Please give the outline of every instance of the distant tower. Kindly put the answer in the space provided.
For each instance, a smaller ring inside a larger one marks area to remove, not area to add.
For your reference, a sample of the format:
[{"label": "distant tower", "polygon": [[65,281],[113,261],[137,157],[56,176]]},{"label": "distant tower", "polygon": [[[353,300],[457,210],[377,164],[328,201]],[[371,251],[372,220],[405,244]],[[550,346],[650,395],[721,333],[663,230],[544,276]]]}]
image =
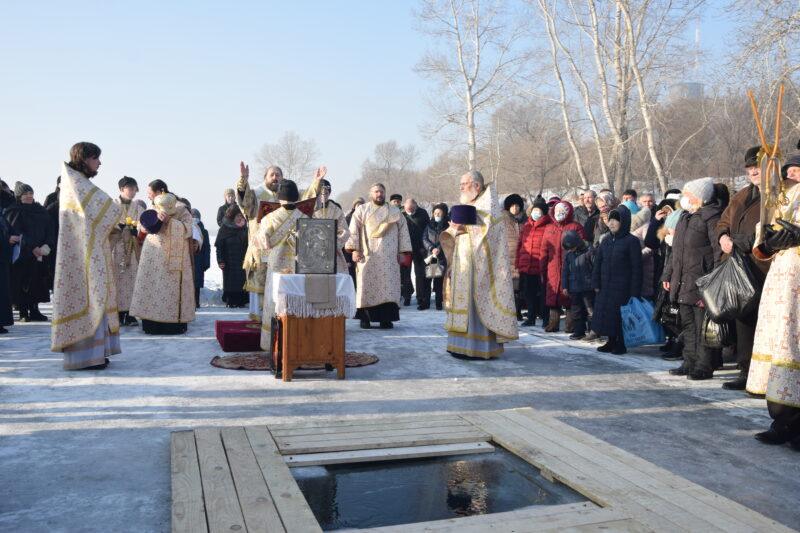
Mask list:
[{"label": "distant tower", "polygon": [[674,103],[683,100],[698,100],[703,98],[704,94],[704,86],[699,80],[701,79],[700,68],[700,21],[698,17],[695,26],[694,51],[693,52],[692,67],[690,75],[695,81],[689,82],[680,82],[675,84],[670,87],[667,97],[669,102]]},{"label": "distant tower", "polygon": [[696,22],[695,31],[694,59],[693,72],[695,81],[700,79],[699,65],[700,67],[700,23],[699,18]]}]

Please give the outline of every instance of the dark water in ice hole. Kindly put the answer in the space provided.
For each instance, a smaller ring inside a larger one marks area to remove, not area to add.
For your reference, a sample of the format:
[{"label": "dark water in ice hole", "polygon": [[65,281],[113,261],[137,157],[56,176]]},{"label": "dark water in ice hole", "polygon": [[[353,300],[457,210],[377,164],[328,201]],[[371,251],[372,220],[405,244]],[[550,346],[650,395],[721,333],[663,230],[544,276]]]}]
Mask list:
[{"label": "dark water in ice hole", "polygon": [[323,530],[376,527],[509,511],[529,507],[581,502],[588,499],[563,484],[550,482],[541,476],[538,469],[512,453],[499,448],[490,453],[380,462],[321,466],[293,467],[291,471]]}]

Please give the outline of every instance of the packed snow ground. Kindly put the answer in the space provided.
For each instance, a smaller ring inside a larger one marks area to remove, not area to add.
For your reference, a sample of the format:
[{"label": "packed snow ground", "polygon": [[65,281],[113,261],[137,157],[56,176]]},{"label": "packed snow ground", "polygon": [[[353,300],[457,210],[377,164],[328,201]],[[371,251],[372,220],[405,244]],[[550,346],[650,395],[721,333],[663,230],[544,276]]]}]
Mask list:
[{"label": "packed snow ground", "polygon": [[[533,407],[799,530],[797,496],[800,492],[800,456],[784,446],[772,447],[757,443],[751,435],[770,425],[764,401],[719,388],[724,377],[733,377],[735,371],[720,372],[714,380],[694,382],[665,373],[675,363],[663,362],[654,346],[621,356],[599,354],[591,344],[569,341],[564,333],[546,334],[538,327],[521,329],[521,339],[508,345],[504,355],[489,361],[463,361],[445,353],[444,312],[404,307],[394,330],[360,330],[355,319],[347,322],[347,349],[378,354],[379,364],[347,370],[347,380],[335,380],[335,373],[300,372],[287,384],[265,373],[223,370],[208,365],[213,356],[222,354],[214,335],[214,321],[246,319],[243,311],[203,306],[185,336],[149,337],[136,328],[123,328],[122,349],[106,370],[65,372],[59,355],[49,351],[49,325],[41,323],[15,324],[0,343],[0,529],[31,532],[124,531],[151,532],[170,531],[169,432],[202,426],[239,425],[297,421],[318,418],[377,417],[384,413],[404,414]],[[215,291],[203,291],[206,303],[217,301]]]}]

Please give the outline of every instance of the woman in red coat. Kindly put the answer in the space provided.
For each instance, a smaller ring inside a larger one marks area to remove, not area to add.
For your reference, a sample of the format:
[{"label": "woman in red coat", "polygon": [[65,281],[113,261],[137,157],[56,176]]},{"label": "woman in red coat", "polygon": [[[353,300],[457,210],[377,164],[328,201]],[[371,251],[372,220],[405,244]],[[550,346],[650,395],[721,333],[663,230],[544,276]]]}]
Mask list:
[{"label": "woman in red coat", "polygon": [[[581,225],[573,220],[574,213],[572,205],[568,202],[562,201],[556,204],[551,215],[553,223],[546,226],[543,237],[541,263],[544,267],[546,279],[546,306],[550,308],[548,325],[545,331],[554,332],[559,330],[560,313],[558,308],[562,306],[569,308],[570,304],[570,299],[562,293],[561,275],[564,257],[564,251],[561,245],[561,240],[563,233],[569,230],[575,230],[581,238],[585,240],[585,233]],[[569,325],[570,321],[568,316],[566,331],[570,330]]]},{"label": "woman in red coat", "polygon": [[541,263],[541,255],[543,238],[546,227],[551,224],[552,220],[548,214],[548,205],[540,194],[534,201],[530,216],[521,229],[519,244],[517,250],[515,265],[520,274],[523,293],[528,312],[527,319],[520,325],[525,326],[534,326],[537,315],[543,319],[542,327],[546,327],[548,319],[544,303],[544,285],[542,281],[545,273]]}]

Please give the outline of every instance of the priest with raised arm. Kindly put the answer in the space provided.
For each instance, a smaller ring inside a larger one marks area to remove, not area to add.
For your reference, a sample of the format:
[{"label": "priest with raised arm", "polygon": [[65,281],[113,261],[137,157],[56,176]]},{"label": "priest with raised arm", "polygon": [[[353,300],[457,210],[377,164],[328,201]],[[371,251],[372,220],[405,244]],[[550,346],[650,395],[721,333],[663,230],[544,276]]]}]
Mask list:
[{"label": "priest with raised arm", "polygon": [[[252,320],[260,320],[263,306],[262,300],[264,292],[267,269],[268,251],[259,249],[255,244],[255,238],[259,228],[258,215],[260,202],[278,202],[277,193],[280,181],[283,180],[283,172],[279,166],[271,166],[266,169],[262,184],[255,188],[251,188],[249,182],[249,166],[240,162],[240,177],[236,184],[236,191],[235,200],[247,222],[249,239],[243,266],[246,273],[246,281],[244,289],[249,292],[249,315]],[[319,192],[320,182],[324,177],[327,171],[326,167],[319,167],[316,172],[312,185],[306,190],[301,199],[314,198]]]}]

